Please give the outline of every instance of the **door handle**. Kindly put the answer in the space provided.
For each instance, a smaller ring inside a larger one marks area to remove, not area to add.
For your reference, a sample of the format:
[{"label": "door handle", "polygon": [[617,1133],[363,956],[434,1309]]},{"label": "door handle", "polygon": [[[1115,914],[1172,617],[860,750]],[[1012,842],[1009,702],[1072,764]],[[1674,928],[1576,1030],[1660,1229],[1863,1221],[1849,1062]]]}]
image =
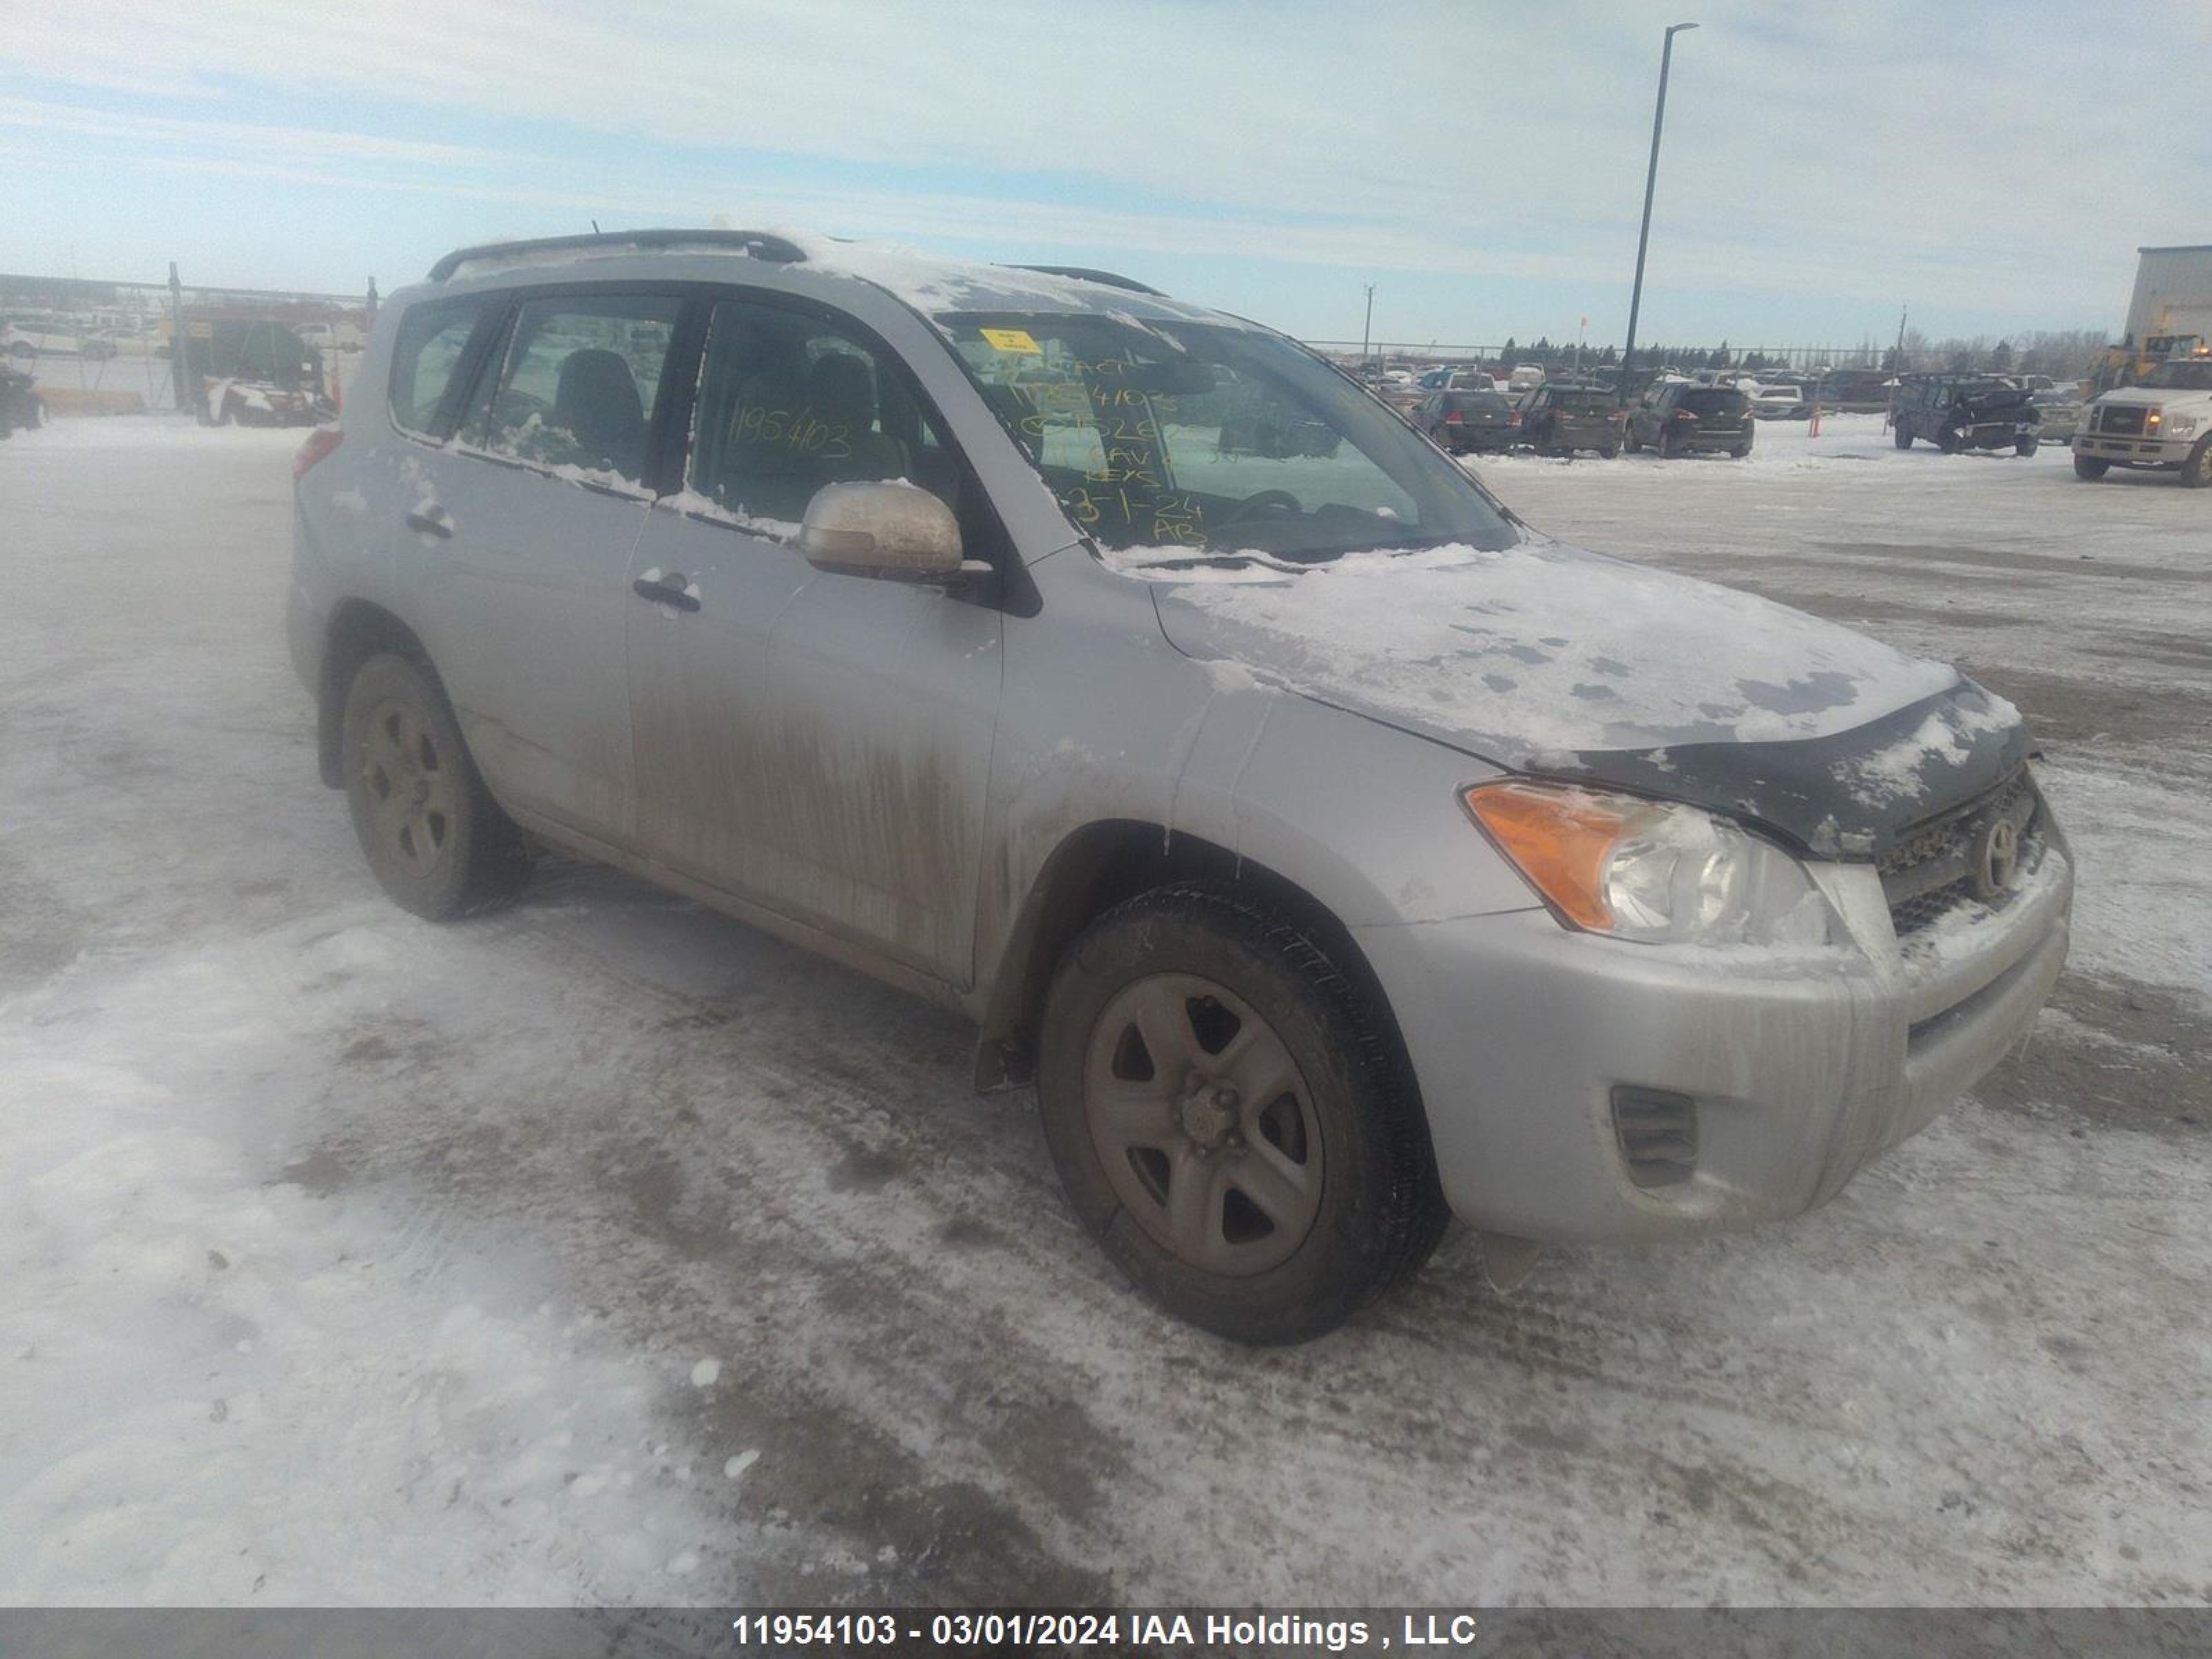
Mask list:
[{"label": "door handle", "polygon": [[404,514],[404,522],[409,528],[418,532],[450,539],[453,532],[452,522],[442,508],[429,502]]},{"label": "door handle", "polygon": [[702,607],[700,599],[686,589],[686,578],[680,573],[670,573],[666,575],[642,576],[633,581],[632,591],[640,598],[688,612],[698,612]]}]

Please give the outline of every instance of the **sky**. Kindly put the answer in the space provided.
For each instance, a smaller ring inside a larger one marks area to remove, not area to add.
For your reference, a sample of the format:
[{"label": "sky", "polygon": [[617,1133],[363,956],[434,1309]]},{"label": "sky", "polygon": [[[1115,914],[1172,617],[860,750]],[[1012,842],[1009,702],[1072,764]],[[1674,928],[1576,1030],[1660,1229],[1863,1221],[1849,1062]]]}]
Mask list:
[{"label": "sky", "polygon": [[2140,244],[2212,242],[2212,125],[2203,120],[2212,10],[2204,2],[1780,4],[1771,0],[1685,0],[1673,10],[1617,0],[1118,0],[1108,5],[1006,0],[7,0],[0,17],[0,270],[159,282],[173,258],[188,283],[340,291],[403,287],[447,248],[489,240],[663,224],[805,228],[994,260],[1097,264],[1314,339],[1360,338],[1369,283],[1377,341],[1465,343],[1620,338],[1626,318],[1662,27],[1700,23],[1677,37],[1639,336],[1648,341],[1846,346],[1895,335],[1901,306],[1930,337],[2121,325]]}]

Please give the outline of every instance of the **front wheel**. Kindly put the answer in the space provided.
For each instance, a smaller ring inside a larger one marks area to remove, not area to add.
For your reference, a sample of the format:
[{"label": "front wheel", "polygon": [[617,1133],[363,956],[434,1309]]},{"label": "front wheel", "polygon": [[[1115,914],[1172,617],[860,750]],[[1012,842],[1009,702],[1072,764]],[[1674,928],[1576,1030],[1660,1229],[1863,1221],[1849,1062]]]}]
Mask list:
[{"label": "front wheel", "polygon": [[2074,471],[2077,477],[2085,481],[2098,481],[2105,477],[2110,469],[2111,462],[2077,453],[2074,458]]},{"label": "front wheel", "polygon": [[1913,441],[1911,434],[1905,425],[1899,423],[1893,428],[1893,433],[1894,447],[1899,450],[1910,449]]},{"label": "front wheel", "polygon": [[526,841],[491,797],[467,753],[452,708],[428,665],[395,654],[372,656],[356,671],[348,694],[342,726],[341,763],[354,827],[372,872],[389,896],[404,908],[430,920],[446,920],[494,908],[514,897],[527,878],[532,861]]},{"label": "front wheel", "polygon": [[1741,459],[1747,458],[1751,453],[1751,447],[1747,445],[1733,447],[1730,452],[1733,458]]},{"label": "front wheel", "polygon": [[2212,435],[2208,435],[2195,445],[2181,468],[2179,480],[2183,487],[2198,489],[2212,486]]},{"label": "front wheel", "polygon": [[1224,889],[1180,884],[1139,896],[1099,918],[1076,940],[1055,973],[1043,1028],[1038,1088],[1047,1139],[1078,1218],[1122,1273],[1170,1313],[1228,1338],[1256,1345],[1300,1342],[1328,1331],[1426,1259],[1446,1216],[1418,1104],[1385,1031],[1384,1017],[1306,932]]},{"label": "front wheel", "polygon": [[2031,458],[2038,452],[2039,440],[2032,435],[2020,438],[2015,443],[2015,453],[2021,458]]}]

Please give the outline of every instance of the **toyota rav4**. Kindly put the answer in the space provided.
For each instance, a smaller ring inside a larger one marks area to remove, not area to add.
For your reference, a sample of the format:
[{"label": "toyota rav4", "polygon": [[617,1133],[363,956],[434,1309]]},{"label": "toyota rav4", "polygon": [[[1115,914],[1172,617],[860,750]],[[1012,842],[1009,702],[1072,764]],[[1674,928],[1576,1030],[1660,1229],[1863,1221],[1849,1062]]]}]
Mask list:
[{"label": "toyota rav4", "polygon": [[1073,1213],[1126,1274],[1175,1313],[1242,1340],[1292,1341],[1324,1330],[1419,1265],[1454,1213],[1482,1232],[1500,1274],[1535,1241],[1644,1241],[1795,1215],[1820,1203],[1975,1081],[2027,1031],[2065,956],[2073,870],[2013,708],[1949,668],[1743,593],[1566,546],[1534,532],[1376,398],[1285,337],[1103,272],[958,264],[807,236],[678,230],[460,251],[381,310],[341,425],[316,431],[298,457],[291,645],[319,709],[322,780],[343,792],[370,870],[400,905],[446,919],[514,897],[540,848],[614,864],[973,1017],[981,1087],[1032,1085]]}]

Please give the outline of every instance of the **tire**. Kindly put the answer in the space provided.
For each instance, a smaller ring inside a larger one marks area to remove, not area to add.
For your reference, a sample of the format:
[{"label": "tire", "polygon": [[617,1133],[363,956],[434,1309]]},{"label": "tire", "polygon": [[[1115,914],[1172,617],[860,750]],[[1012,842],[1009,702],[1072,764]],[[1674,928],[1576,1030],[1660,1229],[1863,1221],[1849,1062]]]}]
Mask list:
[{"label": "tire", "polygon": [[1747,445],[1735,447],[1729,452],[1732,457],[1739,459],[1747,459],[1751,453],[1751,446]]},{"label": "tire", "polygon": [[532,861],[526,838],[493,800],[466,751],[457,721],[429,665],[397,654],[380,654],[362,663],[348,690],[341,733],[341,768],[355,830],[373,872],[386,893],[403,908],[429,920],[442,921],[491,909],[512,900],[526,884]]},{"label": "tire", "polygon": [[1620,452],[1618,447],[1607,447],[1601,448],[1598,452],[1601,459],[1611,459],[1617,458]]},{"label": "tire", "polygon": [[[1419,1106],[1381,1014],[1310,936],[1288,921],[1223,889],[1182,884],[1139,895],[1095,921],[1068,949],[1054,977],[1042,1028],[1038,1088],[1046,1137],[1077,1218],[1137,1288],[1175,1316],[1234,1340],[1262,1346],[1300,1342],[1323,1334],[1421,1265],[1448,1218]],[[1199,1195],[1186,1214],[1172,1208],[1178,1191]],[[1105,1091],[1122,1093],[1119,1113],[1104,1109]],[[1215,1072],[1214,1055],[1241,1055]]]},{"label": "tire", "polygon": [[1939,431],[1936,441],[1938,448],[1945,454],[1948,455],[1959,453],[1962,444],[1960,434],[1953,428],[1946,428]]},{"label": "tire", "polygon": [[2195,445],[2180,469],[2179,481],[2184,488],[2202,489],[2212,485],[2212,435],[2208,435]]},{"label": "tire", "polygon": [[2016,455],[2021,458],[2031,458],[2038,452],[2039,440],[2032,435],[2022,437],[2017,441],[2014,447]]},{"label": "tire", "polygon": [[1893,426],[1893,432],[1894,446],[1898,450],[1907,450],[1911,447],[1913,438],[1909,429],[1902,422]]},{"label": "tire", "polygon": [[1626,451],[1632,455],[1640,453],[1644,447],[1632,427],[1624,435],[1623,445]]},{"label": "tire", "polygon": [[1679,459],[1680,452],[1675,435],[1663,428],[1659,434],[1657,443],[1657,453],[1662,459]]},{"label": "tire", "polygon": [[2103,479],[2110,470],[2111,462],[2077,453],[2075,456],[2073,465],[2075,476],[2081,480],[2093,482]]}]

